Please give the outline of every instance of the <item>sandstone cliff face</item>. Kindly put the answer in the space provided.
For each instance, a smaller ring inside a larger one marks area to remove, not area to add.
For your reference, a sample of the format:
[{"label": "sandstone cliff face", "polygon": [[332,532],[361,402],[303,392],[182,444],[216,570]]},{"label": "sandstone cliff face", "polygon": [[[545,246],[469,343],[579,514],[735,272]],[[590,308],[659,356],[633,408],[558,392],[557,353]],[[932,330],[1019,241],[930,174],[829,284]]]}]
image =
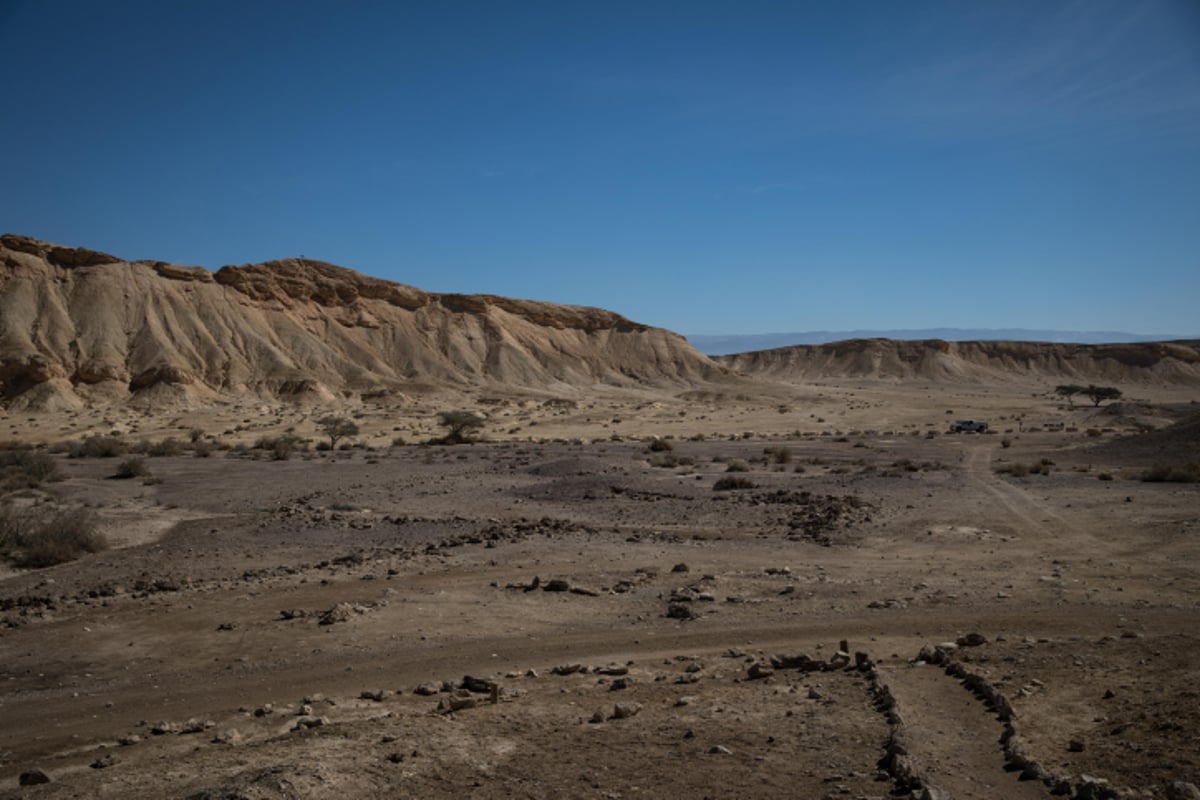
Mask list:
[{"label": "sandstone cliff face", "polygon": [[19,236],[0,236],[0,392],[9,407],[57,408],[151,396],[203,402],[228,393],[330,399],[397,389],[482,386],[561,390],[591,387],[679,386],[725,378],[728,373],[672,332],[637,324],[609,311],[480,295],[437,294],[367,276],[328,263],[299,259],[223,268],[216,272],[151,261],[128,262],[104,253],[58,246]]},{"label": "sandstone cliff face", "polygon": [[949,342],[939,340],[903,341],[880,339],[861,339],[818,345],[803,345],[713,358],[717,362],[750,375],[786,380],[815,380],[837,377],[965,383],[1028,380],[1056,383],[1139,384],[1200,385],[1200,342],[1191,341],[1096,345],[995,341]]}]

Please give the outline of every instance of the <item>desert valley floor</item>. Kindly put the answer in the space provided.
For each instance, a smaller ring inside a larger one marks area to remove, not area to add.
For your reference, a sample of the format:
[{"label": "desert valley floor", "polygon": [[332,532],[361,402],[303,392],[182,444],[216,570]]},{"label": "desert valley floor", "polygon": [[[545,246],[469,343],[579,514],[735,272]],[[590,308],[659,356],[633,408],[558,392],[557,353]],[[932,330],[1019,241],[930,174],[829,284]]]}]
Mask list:
[{"label": "desert valley floor", "polygon": [[[1140,431],[1195,417],[1194,392],[1147,389],[1112,407],[1068,406],[1036,388],[841,383],[759,391],[580,397],[433,397],[352,409],[362,430],[348,450],[302,450],[281,461],[245,445],[290,430],[316,444],[319,409],[278,404],[227,404],[204,412],[86,411],[0,416],[0,438],[47,443],[115,432],[128,442],[178,437],[182,453],[145,459],[147,479],[111,480],[120,458],[55,458],[65,478],[21,499],[84,505],[99,515],[112,547],[58,567],[0,572],[0,797],[154,798],[418,797],[423,798],[890,798],[1172,797],[1200,778],[1200,487],[1136,479],[1165,450],[1177,461],[1197,452],[1197,437],[1145,447]],[[453,446],[419,445],[437,432],[435,411],[459,406],[487,414],[482,442]],[[988,435],[945,433],[951,419],[972,416],[992,422]],[[190,430],[213,447],[204,459],[190,451]],[[51,781],[19,786],[18,776],[38,769]]]}]

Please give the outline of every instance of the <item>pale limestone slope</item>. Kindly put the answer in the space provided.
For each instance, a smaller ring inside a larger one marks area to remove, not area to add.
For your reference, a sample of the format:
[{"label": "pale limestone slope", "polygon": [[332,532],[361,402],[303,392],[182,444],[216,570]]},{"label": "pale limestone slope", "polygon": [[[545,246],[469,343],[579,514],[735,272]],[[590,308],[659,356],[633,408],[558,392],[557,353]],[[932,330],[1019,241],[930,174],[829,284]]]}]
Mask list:
[{"label": "pale limestone slope", "polygon": [[202,402],[227,393],[327,399],[373,392],[444,387],[503,387],[563,391],[594,387],[685,386],[728,378],[727,371],[696,351],[679,335],[633,322],[606,310],[479,295],[442,295],[372,278],[323,262],[293,259],[209,271],[148,261],[127,262],[109,255],[9,235],[0,238],[0,384],[10,407],[68,408],[86,401],[122,401],[144,396]]},{"label": "pale limestone slope", "polygon": [[1093,383],[1107,385],[1134,385],[1139,384],[1200,386],[1200,342],[1188,341],[1097,345],[994,341],[948,342],[940,340],[904,341],[881,339],[859,339],[819,345],[803,345],[718,357],[713,360],[749,375],[789,381],[808,381],[839,377],[902,381],[919,380],[956,383],[1030,382],[1035,383]]}]

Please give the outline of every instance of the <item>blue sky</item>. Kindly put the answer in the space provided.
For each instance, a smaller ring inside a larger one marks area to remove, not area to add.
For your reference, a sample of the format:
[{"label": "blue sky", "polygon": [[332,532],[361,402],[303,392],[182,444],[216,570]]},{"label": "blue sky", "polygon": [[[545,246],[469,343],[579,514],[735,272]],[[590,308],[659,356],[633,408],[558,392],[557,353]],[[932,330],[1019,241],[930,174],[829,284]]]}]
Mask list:
[{"label": "blue sky", "polygon": [[1197,335],[1200,330],[1200,8],[1196,0],[732,2],[629,3],[373,2],[0,2],[0,86],[6,109],[0,132],[0,228],[66,244],[211,268],[301,254],[434,291],[483,292],[610,308],[640,321],[688,333],[950,327],[1020,327]]}]

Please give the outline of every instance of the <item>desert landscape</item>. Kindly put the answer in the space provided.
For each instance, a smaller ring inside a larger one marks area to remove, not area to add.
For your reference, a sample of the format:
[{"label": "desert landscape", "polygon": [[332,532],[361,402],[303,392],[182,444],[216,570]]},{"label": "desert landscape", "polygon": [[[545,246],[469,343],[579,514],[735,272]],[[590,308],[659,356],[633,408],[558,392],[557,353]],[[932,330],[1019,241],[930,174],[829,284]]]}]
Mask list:
[{"label": "desert landscape", "polygon": [[[442,798],[1200,798],[1200,342],[1110,345],[863,340],[707,358],[679,335],[597,309],[481,295],[438,295],[304,258],[209,270],[119,257],[7,234],[0,239],[0,448],[4,496],[0,537],[0,797],[220,798],[399,797]],[[84,526],[93,536],[68,556],[39,555],[37,537]],[[1060,387],[1116,387],[1120,397],[1094,402]],[[987,432],[950,433],[961,419],[986,420]]]}]

